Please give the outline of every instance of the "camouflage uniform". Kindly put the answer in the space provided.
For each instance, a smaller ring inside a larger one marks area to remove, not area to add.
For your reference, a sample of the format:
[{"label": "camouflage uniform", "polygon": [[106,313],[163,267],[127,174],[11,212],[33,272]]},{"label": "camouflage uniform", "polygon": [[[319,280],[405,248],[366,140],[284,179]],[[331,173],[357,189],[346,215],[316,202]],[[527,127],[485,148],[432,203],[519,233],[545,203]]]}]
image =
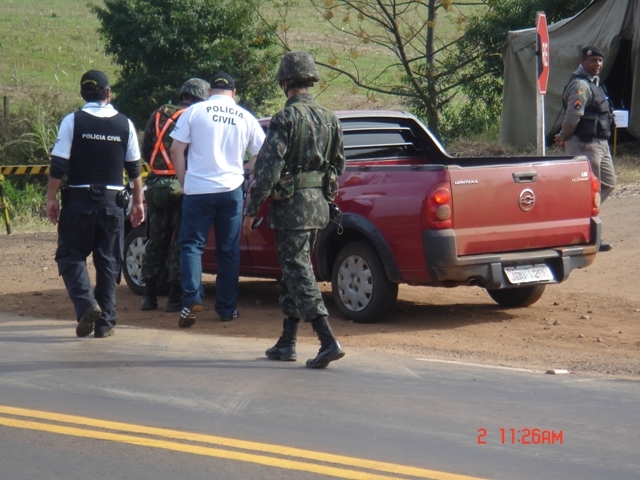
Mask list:
[{"label": "camouflage uniform", "polygon": [[[157,175],[152,172],[147,176],[145,196],[147,208],[147,243],[142,267],[141,278],[144,282],[153,281],[159,279],[165,265],[169,268],[168,282],[174,284],[180,284],[179,229],[181,221],[182,199],[182,191],[175,175]],[[142,147],[142,157],[148,161],[157,139],[155,130],[154,113],[146,126]],[[188,107],[188,103],[180,103],[176,105],[168,104],[159,108],[162,114],[169,117],[179,110]],[[167,152],[171,146],[171,138],[167,133],[163,139]],[[166,166],[163,158],[158,156],[156,163]]]},{"label": "camouflage uniform", "polygon": [[[284,275],[280,283],[280,295],[279,302],[283,312],[289,317],[301,318],[309,322],[318,317],[328,315],[313,273],[311,257],[318,232],[329,223],[329,209],[322,187],[296,189],[290,199],[282,201],[270,201],[268,226],[276,231],[276,246],[278,259]],[[288,99],[283,110],[272,117],[267,137],[255,163],[254,171],[255,183],[251,191],[251,200],[246,210],[248,216],[255,216],[260,206],[269,196],[286,164],[291,171],[297,159],[297,152],[291,153],[292,147],[300,133],[300,127],[303,121],[308,125],[307,138],[303,140],[303,171],[318,171],[323,169],[325,162],[324,157],[331,128],[332,145],[329,151],[329,160],[340,174],[344,171],[343,137],[339,121],[334,114],[315,104],[310,94],[297,94]],[[293,103],[304,104],[306,115],[305,120],[296,108],[292,107]]]},{"label": "camouflage uniform", "polygon": [[272,360],[293,361],[297,359],[295,348],[300,318],[310,323],[322,345],[316,357],[306,361],[307,368],[325,368],[331,362],[342,358],[345,354],[329,325],[328,314],[315,279],[311,258],[318,232],[328,224],[330,215],[327,198],[333,199],[337,189],[337,178],[345,169],[343,138],[340,122],[334,114],[315,104],[307,89],[319,80],[313,57],[306,52],[288,52],[282,58],[276,77],[288,98],[284,109],[272,117],[267,136],[254,166],[255,184],[251,192],[251,199],[245,211],[246,218],[243,227],[246,233],[251,227],[251,223],[262,203],[271,195],[267,226],[276,230],[276,250],[282,273],[279,303],[285,315],[282,334],[274,346],[266,350],[265,355]]},{"label": "camouflage uniform", "polygon": [[[201,79],[193,78],[184,82],[179,95],[180,101],[177,105],[167,104],[154,111],[149,120],[145,129],[141,151],[142,157],[154,171],[147,176],[145,196],[147,209],[147,242],[142,263],[141,280],[145,282],[145,287],[141,310],[152,310],[157,308],[156,285],[166,265],[169,269],[168,280],[170,287],[166,308],[167,312],[180,311],[182,307],[179,234],[182,216],[182,205],[183,193],[173,167],[169,153],[173,141],[170,135],[179,116],[192,104],[207,99],[209,95],[209,84]],[[162,141],[158,142],[160,136]]]}]

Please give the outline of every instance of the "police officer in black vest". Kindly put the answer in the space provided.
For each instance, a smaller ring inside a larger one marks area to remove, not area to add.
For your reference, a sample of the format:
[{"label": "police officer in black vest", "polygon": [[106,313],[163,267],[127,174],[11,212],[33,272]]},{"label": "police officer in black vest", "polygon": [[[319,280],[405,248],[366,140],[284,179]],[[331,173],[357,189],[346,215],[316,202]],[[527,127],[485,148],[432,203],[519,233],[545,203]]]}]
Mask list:
[{"label": "police officer in black vest", "polygon": [[[604,55],[601,49],[595,46],[587,46],[581,50],[581,64],[573,74],[563,93],[563,101],[566,112],[561,130],[555,137],[556,143],[565,147],[565,152],[570,155],[584,155],[589,159],[593,173],[600,181],[601,202],[605,201],[616,185],[616,174],[608,143],[614,127],[613,106],[606,89],[599,76],[604,60]],[[611,244],[602,242],[599,251],[606,251],[612,248]]]},{"label": "police officer in black vest", "polygon": [[[123,169],[127,172],[133,186],[130,214],[131,223],[136,228],[144,219],[144,213],[140,172],[140,155],[136,133],[132,122],[110,105],[111,90],[106,76],[102,71],[92,70],[82,75],[80,94],[86,103],[82,109],[66,116],[60,126],[57,140],[52,152],[47,198],[47,215],[52,224],[58,224],[58,247],[54,256],[75,310],[78,325],[75,332],[78,337],[86,337],[94,331],[95,338],[104,338],[113,334],[117,318],[115,288],[120,276],[124,238],[124,208],[129,204],[129,195],[123,185]],[[85,259],[92,253],[96,274],[95,290],[91,286]],[[66,173],[68,188],[63,190],[61,211],[56,194]]]}]

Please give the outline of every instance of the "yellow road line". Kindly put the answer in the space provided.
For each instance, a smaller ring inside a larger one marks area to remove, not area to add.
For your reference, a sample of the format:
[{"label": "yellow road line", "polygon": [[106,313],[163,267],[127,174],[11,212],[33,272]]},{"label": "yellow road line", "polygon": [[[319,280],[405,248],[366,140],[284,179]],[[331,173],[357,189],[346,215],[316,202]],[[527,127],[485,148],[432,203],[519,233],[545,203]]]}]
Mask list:
[{"label": "yellow road line", "polygon": [[362,480],[366,479],[379,480],[397,480],[397,477],[383,476],[337,468],[277,458],[200,446],[153,439],[113,433],[27,421],[10,419],[0,416],[0,424],[11,427],[41,431],[58,434],[123,443],[144,447],[148,447],[234,460],[280,468],[302,471],[348,479]]},{"label": "yellow road line", "polygon": [[[311,451],[289,447],[179,431],[124,423],[99,420],[91,418],[4,406],[0,406],[0,414],[33,418],[123,432],[150,435],[172,439],[203,443],[263,453],[268,453],[371,470],[399,475],[438,480],[481,480],[473,477],[414,467],[344,456]],[[106,440],[177,451],[237,460],[283,468],[306,471],[350,479],[370,478],[375,479],[390,478],[373,474],[342,469],[265,456],[199,446],[97,431],[0,417],[0,425],[46,431],[54,433]]]}]

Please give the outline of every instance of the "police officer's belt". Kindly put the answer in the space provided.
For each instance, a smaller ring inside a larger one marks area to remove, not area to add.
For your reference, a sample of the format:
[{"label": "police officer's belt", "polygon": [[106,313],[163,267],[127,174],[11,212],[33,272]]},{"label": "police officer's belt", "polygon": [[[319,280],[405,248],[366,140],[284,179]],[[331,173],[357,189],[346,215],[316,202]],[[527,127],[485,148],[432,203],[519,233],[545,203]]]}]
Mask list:
[{"label": "police officer's belt", "polygon": [[129,192],[123,188],[119,190],[107,188],[105,185],[92,185],[89,187],[76,187],[70,186],[67,191],[67,196],[75,198],[87,198],[95,201],[110,200],[114,200],[118,206],[125,207],[129,201]]}]

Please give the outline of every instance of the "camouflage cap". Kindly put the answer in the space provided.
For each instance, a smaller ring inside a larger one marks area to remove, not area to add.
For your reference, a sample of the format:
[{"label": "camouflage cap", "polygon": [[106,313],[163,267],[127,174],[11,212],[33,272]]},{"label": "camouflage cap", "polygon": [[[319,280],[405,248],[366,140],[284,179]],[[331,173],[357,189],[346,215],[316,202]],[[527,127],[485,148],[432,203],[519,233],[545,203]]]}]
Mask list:
[{"label": "camouflage cap", "polygon": [[319,81],[319,75],[314,61],[311,55],[304,51],[289,51],[282,57],[279,68],[276,74],[276,80],[304,80]]},{"label": "camouflage cap", "polygon": [[179,97],[182,101],[183,94],[188,94],[206,101],[209,97],[209,92],[210,86],[208,82],[199,78],[191,78],[184,83],[180,91]]}]

